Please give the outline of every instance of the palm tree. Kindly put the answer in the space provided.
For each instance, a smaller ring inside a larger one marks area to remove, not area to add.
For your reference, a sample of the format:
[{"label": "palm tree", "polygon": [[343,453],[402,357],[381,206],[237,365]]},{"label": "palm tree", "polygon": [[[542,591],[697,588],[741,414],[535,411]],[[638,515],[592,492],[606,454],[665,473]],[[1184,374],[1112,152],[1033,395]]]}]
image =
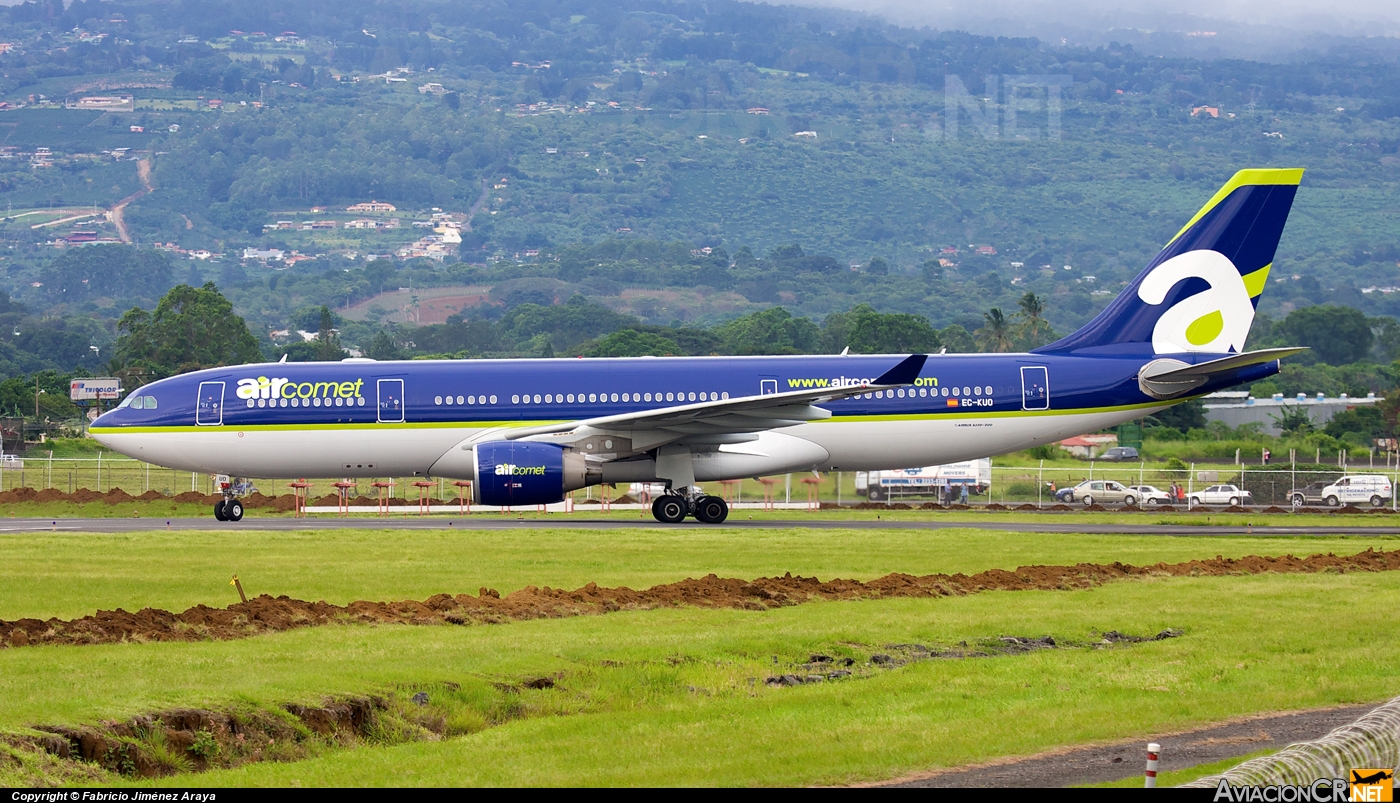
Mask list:
[{"label": "palm tree", "polygon": [[984,314],[985,325],[975,331],[974,335],[977,339],[979,347],[983,350],[999,353],[1009,352],[1013,349],[1010,320],[1004,315],[1000,309],[995,307]]},{"label": "palm tree", "polygon": [[1021,311],[1014,316],[1020,320],[1016,327],[1017,336],[1027,348],[1034,348],[1045,344],[1054,339],[1054,333],[1044,316],[1044,300],[1032,292],[1028,292],[1017,301]]}]

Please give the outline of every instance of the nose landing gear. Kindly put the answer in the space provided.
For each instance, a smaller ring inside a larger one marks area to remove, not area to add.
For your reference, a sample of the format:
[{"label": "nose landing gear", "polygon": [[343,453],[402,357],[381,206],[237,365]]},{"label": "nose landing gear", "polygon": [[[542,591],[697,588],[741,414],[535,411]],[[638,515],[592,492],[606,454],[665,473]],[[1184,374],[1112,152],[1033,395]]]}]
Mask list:
[{"label": "nose landing gear", "polygon": [[214,504],[214,515],[217,520],[222,521],[230,521],[235,522],[240,521],[243,516],[244,510],[240,501],[235,498],[230,498]]}]

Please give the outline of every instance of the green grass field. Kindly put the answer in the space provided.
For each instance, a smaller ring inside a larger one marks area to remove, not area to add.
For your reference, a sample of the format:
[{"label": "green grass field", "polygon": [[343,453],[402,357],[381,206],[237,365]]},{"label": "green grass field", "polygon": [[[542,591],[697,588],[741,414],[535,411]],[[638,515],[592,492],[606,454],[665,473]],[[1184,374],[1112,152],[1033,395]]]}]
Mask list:
[{"label": "green grass field", "polygon": [[[1393,612],[1400,601],[1400,576],[1356,573],[1282,576],[1155,578],[1114,583],[1086,591],[994,592],[958,598],[821,602],[765,611],[680,608],[472,627],[329,626],[235,641],[0,649],[0,732],[46,723],[83,723],[184,706],[221,707],[319,701],[326,696],[428,688],[467,721],[452,738],[322,751],[310,759],[165,778],[175,785],[826,784],[861,782],[1094,741],[1144,737],[1243,715],[1386,699],[1398,692],[1389,668],[1400,662]],[[1219,555],[1339,553],[1396,546],[1397,539],[1130,538],[971,531],[733,530],[674,531],[660,528],[636,531],[388,532],[53,534],[0,535],[0,618],[78,616],[100,608],[223,606],[234,599],[227,577],[236,570],[250,591],[332,601],[417,598],[490,586],[504,593],[528,585],[574,588],[588,582],[637,588],[712,573],[736,578],[792,573],[867,579],[889,573],[969,572],[1041,563],[1175,561]],[[942,645],[1006,635],[1045,635],[1085,644],[1107,629],[1148,635],[1169,627],[1185,631],[1179,639],[1102,649],[1076,647],[994,658],[919,662],[842,681],[788,688],[765,687],[762,679],[818,652],[864,659],[896,642]],[[556,676],[557,687],[512,695],[510,716],[494,716],[504,698],[490,684]],[[17,783],[15,773],[0,761],[0,785]]]}]

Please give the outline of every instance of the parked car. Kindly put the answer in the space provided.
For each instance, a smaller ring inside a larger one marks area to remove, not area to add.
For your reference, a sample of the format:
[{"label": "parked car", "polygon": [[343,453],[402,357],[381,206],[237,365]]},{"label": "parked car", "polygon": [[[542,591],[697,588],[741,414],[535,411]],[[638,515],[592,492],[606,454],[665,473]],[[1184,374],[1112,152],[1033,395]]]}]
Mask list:
[{"label": "parked car", "polygon": [[1290,502],[1296,507],[1312,505],[1320,505],[1325,503],[1324,489],[1331,485],[1331,481],[1315,481],[1302,488],[1297,488],[1290,491]]},{"label": "parked car", "polygon": [[1233,485],[1215,485],[1190,494],[1190,502],[1195,505],[1253,505],[1252,494]]},{"label": "parked car", "polygon": [[1098,503],[1119,503],[1127,505],[1136,505],[1141,498],[1140,493],[1111,480],[1086,480],[1071,488],[1056,493],[1057,500],[1064,502],[1080,502],[1086,506]]},{"label": "parked car", "polygon": [[1137,493],[1141,504],[1170,504],[1173,502],[1168,492],[1149,485],[1142,485],[1140,486],[1129,486],[1129,490]]},{"label": "parked car", "polygon": [[1136,448],[1119,446],[1120,447],[1113,447],[1104,452],[1098,459],[1106,461],[1125,461],[1130,460],[1135,461],[1140,459],[1138,450]]},{"label": "parked car", "polygon": [[1349,504],[1369,503],[1372,507],[1380,507],[1390,500],[1392,492],[1391,481],[1383,475],[1353,475],[1343,477],[1324,487],[1321,494],[1324,503],[1329,506],[1336,507],[1344,503]]}]

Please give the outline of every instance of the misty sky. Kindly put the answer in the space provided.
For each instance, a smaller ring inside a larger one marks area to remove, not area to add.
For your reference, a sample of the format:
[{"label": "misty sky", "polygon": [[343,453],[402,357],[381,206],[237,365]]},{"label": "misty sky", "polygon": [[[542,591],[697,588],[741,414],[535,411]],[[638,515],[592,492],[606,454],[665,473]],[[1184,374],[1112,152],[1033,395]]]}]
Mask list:
[{"label": "misty sky", "polygon": [[775,4],[835,7],[878,14],[900,24],[962,29],[990,33],[985,27],[989,23],[1001,29],[1022,24],[1028,33],[1061,27],[1104,30],[1113,27],[1129,27],[1149,30],[1180,31],[1196,30],[1199,23],[1215,20],[1225,23],[1243,23],[1338,35],[1361,36],[1400,36],[1400,2],[1393,0],[1134,0],[1126,4],[1121,0],[776,0]]}]

